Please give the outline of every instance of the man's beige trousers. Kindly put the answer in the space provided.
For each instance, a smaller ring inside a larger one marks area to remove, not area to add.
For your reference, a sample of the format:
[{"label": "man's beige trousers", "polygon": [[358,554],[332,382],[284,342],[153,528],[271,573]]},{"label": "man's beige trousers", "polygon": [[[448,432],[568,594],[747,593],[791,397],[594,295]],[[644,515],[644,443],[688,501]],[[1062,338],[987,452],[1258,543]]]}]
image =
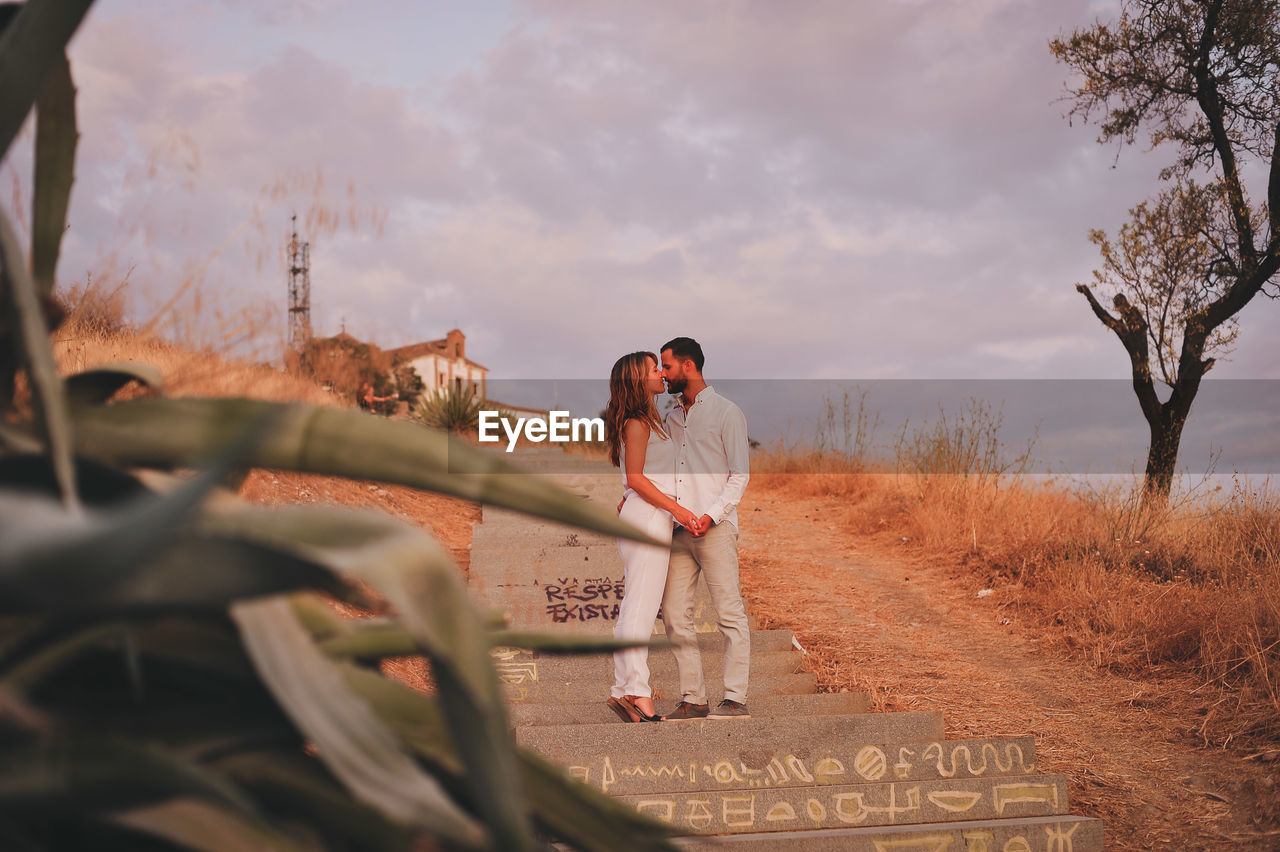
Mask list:
[{"label": "man's beige trousers", "polygon": [[694,622],[694,596],[699,577],[705,578],[720,630],[725,637],[724,668],[725,699],[746,703],[750,658],[750,637],[749,626],[740,591],[737,547],[738,533],[732,523],[714,524],[703,537],[694,537],[683,527],[677,528],[673,536],[662,609],[667,636],[672,640],[680,677],[682,700],[697,704],[708,704],[702,662]]}]

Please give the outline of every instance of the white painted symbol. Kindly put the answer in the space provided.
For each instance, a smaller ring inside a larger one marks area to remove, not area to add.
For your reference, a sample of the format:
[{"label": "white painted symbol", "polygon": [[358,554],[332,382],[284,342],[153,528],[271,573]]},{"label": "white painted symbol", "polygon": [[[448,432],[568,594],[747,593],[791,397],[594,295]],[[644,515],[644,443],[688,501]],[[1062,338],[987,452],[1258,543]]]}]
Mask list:
[{"label": "white painted symbol", "polygon": [[668,799],[641,800],[636,806],[638,811],[666,823],[673,823],[674,817],[675,801]]},{"label": "white painted symbol", "polygon": [[788,801],[781,801],[772,806],[766,815],[765,819],[769,822],[785,822],[794,821],[797,817],[793,806]]}]

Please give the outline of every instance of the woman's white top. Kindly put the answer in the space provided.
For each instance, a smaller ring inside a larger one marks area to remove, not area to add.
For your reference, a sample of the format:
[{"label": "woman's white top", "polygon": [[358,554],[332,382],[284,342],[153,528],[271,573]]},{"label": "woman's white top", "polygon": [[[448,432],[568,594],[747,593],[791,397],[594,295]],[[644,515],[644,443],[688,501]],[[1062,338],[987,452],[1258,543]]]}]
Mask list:
[{"label": "woman's white top", "polygon": [[[650,426],[650,432],[646,446],[645,459],[642,472],[662,493],[669,497],[674,497],[676,488],[676,448],[674,442],[665,436],[658,430]],[[621,449],[620,461],[623,472],[623,483],[626,487],[625,444]],[[633,490],[628,488],[628,493]]]}]

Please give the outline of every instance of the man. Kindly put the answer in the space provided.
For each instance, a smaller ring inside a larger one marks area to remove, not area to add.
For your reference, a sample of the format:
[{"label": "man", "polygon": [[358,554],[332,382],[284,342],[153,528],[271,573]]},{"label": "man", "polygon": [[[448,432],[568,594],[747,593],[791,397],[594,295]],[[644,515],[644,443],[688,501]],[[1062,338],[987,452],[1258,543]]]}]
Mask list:
[{"label": "man", "polygon": [[[709,718],[749,718],[746,702],[750,652],[749,626],[740,591],[737,552],[738,533],[737,506],[749,480],[747,421],[738,406],[718,394],[703,378],[704,355],[698,342],[681,336],[664,345],[659,356],[669,393],[680,394],[680,402],[665,416],[665,427],[676,447],[676,501],[700,517],[695,532],[679,527],[674,531],[662,610],[667,635],[675,645],[682,699],[667,720]],[[699,577],[704,577],[724,640],[724,700],[713,710],[708,708],[701,656],[693,622],[693,600]]]}]

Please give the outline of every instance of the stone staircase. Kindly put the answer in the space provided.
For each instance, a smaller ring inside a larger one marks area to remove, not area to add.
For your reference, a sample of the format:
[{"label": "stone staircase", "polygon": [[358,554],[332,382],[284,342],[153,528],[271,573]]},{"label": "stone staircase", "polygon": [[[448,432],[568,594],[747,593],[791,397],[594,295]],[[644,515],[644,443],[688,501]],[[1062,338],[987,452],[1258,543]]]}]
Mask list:
[{"label": "stone staircase", "polygon": [[[1089,852],[1104,848],[1101,821],[1069,814],[1065,777],[1039,772],[1032,737],[946,741],[939,712],[869,713],[865,694],[817,694],[815,676],[802,670],[803,652],[789,631],[752,629],[750,718],[623,725],[605,705],[613,675],[609,656],[550,656],[504,648],[494,654],[508,694],[517,742],[564,766],[572,776],[680,829],[679,845],[689,849],[909,852]],[[486,605],[504,609],[516,629],[610,635],[623,590],[623,573],[615,539],[487,507],[473,537],[469,577],[473,593]],[[515,463],[611,507],[621,494],[620,473],[606,463],[570,456],[557,449],[531,449],[516,453]],[[722,643],[705,590],[697,611],[710,702],[719,703]],[[669,710],[679,698],[673,654],[666,650],[649,653],[658,710]]]}]

